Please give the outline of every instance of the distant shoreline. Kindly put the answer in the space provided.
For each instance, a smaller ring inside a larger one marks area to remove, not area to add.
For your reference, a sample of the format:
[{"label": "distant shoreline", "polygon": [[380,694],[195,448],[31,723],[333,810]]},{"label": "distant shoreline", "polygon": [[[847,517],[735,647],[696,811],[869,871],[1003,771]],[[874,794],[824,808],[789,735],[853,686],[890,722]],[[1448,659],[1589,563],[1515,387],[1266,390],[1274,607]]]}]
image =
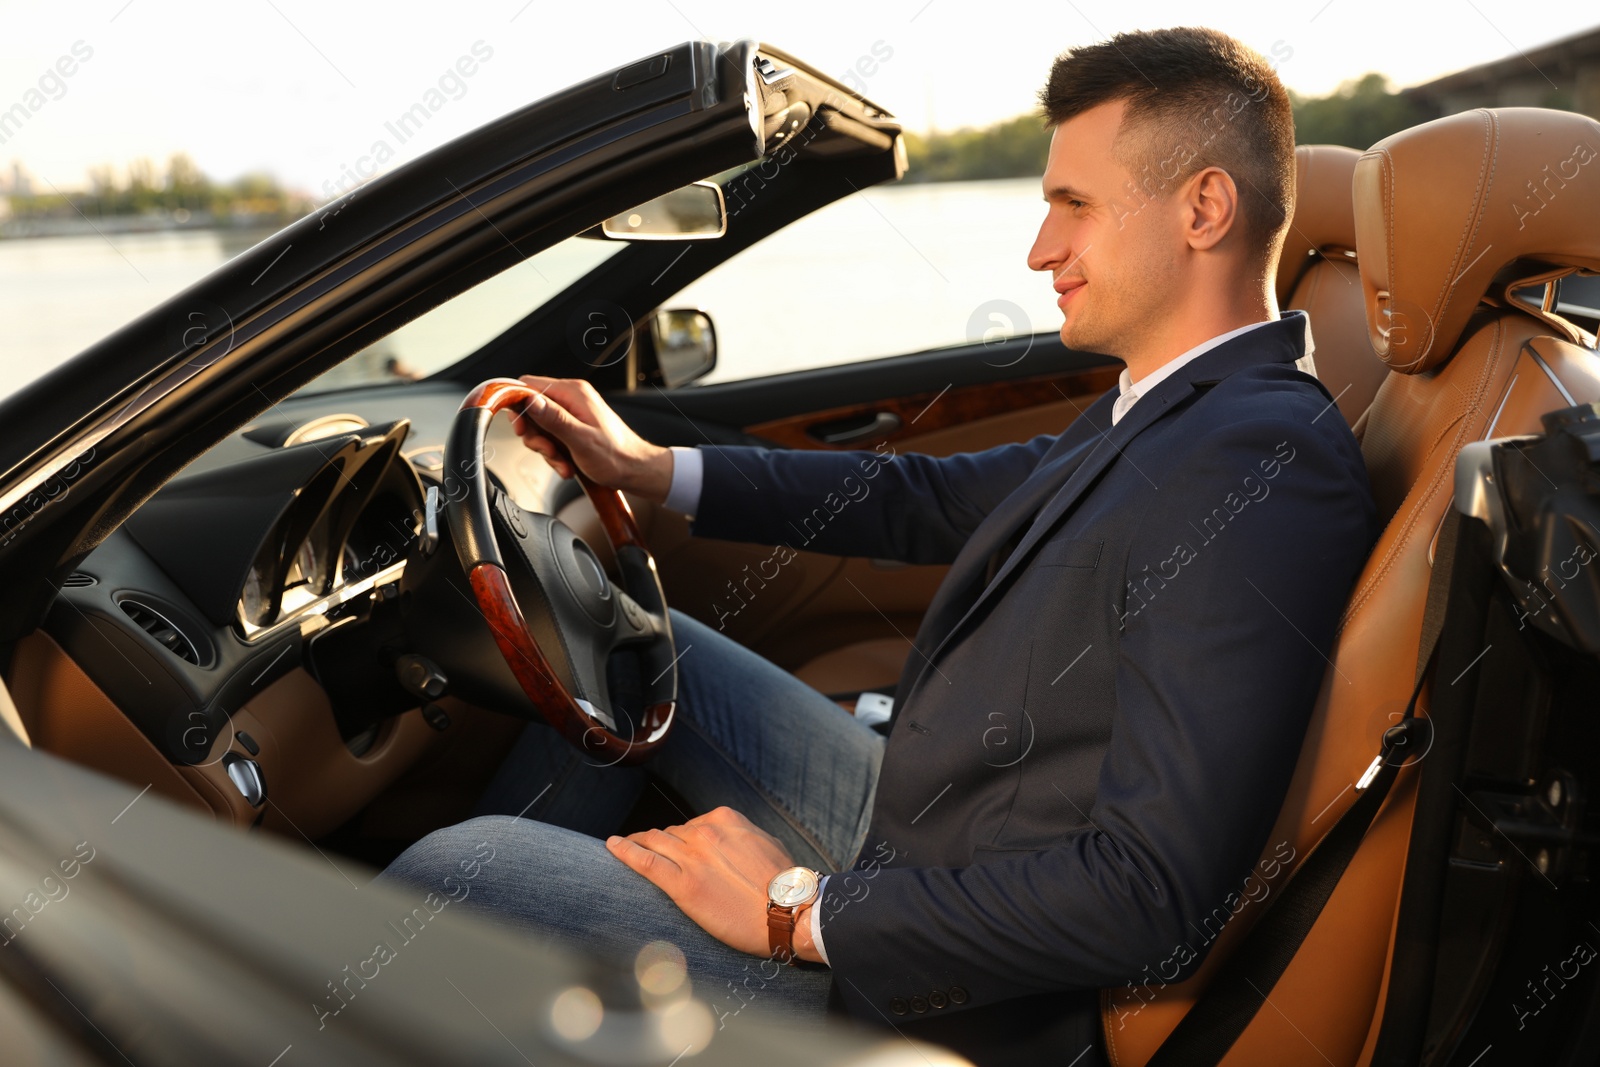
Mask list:
[{"label": "distant shoreline", "polygon": [[129,214],[97,217],[8,219],[0,223],[0,241],[83,236],[102,236],[151,233],[274,230],[295,221],[300,216],[260,215],[233,215],[218,219],[205,213],[196,213],[181,221],[170,216]]}]

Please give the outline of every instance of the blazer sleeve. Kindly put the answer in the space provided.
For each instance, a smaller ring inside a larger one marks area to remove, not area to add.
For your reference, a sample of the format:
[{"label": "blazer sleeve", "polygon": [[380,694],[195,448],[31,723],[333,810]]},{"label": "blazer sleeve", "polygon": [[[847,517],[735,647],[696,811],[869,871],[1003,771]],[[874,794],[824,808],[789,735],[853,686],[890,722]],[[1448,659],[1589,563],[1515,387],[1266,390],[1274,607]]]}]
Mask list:
[{"label": "blazer sleeve", "polygon": [[1199,933],[1214,910],[1234,902],[1266,843],[1292,775],[1343,606],[1377,530],[1371,495],[1358,455],[1298,420],[1268,419],[1226,425],[1206,436],[1173,465],[1138,524],[1124,564],[1129,575],[1174,556],[1174,546],[1195,541],[1189,520],[1222,503],[1264,456],[1293,454],[1263,502],[1244,509],[1225,532],[1183,564],[1180,577],[1139,612],[1126,614],[1114,665],[1116,720],[1086,819],[1064,806],[1061,840],[1031,853],[1001,853],[963,868],[863,866],[835,900],[825,901],[821,928],[841,993],[853,1013],[872,1018],[908,975],[943,975],[968,993],[964,1009],[1035,993],[1179,980],[1195,970],[1208,947]]},{"label": "blazer sleeve", "polygon": [[1031,474],[1059,437],[1042,434],[1029,441],[940,458],[912,453],[897,454],[887,443],[875,451],[832,452],[733,446],[700,446],[704,462],[701,498],[692,530],[698,536],[771,544],[838,555],[868,556],[917,563],[950,563],[983,519]]}]

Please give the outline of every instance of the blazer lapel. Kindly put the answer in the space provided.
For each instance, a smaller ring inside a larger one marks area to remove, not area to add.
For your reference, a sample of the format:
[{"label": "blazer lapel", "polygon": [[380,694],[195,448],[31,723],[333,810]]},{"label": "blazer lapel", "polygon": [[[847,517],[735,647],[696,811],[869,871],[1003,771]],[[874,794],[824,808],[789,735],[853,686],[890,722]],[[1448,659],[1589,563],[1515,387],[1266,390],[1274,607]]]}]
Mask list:
[{"label": "blazer lapel", "polygon": [[[982,587],[974,590],[974,584],[983,582],[990,558],[1051,499],[1095,446],[1098,436],[1088,427],[1107,423],[1114,398],[1111,394],[1094,403],[1069,426],[1032,474],[983,521],[962,549],[928,607],[918,631],[915,647],[922,649],[933,648],[964,614]],[[925,662],[918,655],[911,656],[919,665]]]},{"label": "blazer lapel", "polygon": [[1169,408],[1189,394],[1193,385],[1186,381],[1178,389],[1170,378],[1146,397],[1142,397],[1116,425],[1110,425],[1109,421],[1093,428],[1095,436],[1092,448],[1067,480],[1044,506],[1017,547],[1009,556],[973,607],[981,603],[989,593],[996,589],[1051,527],[1082,495],[1115,459],[1125,458],[1125,449],[1138,434],[1165,414]]},{"label": "blazer lapel", "polygon": [[[1241,368],[1266,362],[1295,362],[1309,349],[1309,323],[1302,311],[1285,312],[1278,324],[1253,330],[1198,356],[1138,401],[1118,423],[1110,425],[1110,410],[1116,400],[1110,393],[1089,407],[1064,433],[1064,439],[1082,427],[1087,431],[1078,444],[1052,463],[1045,464],[1003,504],[1010,522],[983,525],[974,536],[973,553],[964,550],[930,607],[914,647],[919,650],[933,646],[924,656],[914,651],[897,688],[895,716],[948,642],[968,618],[996,592],[1036,545],[1116,458],[1123,458],[1126,447],[1144,430],[1186,399],[1200,382],[1214,382]],[[971,585],[973,565],[980,566],[1033,510],[1032,503],[1039,498],[1045,500],[1023,538],[981,592],[963,606],[960,593]],[[1014,508],[1014,498],[1023,498]]]},{"label": "blazer lapel", "polygon": [[931,654],[943,643],[982,592],[990,558],[1050,500],[1089,453],[1099,437],[1088,427],[1108,421],[1115,397],[1109,393],[1089,406],[1064,432],[1033,473],[982,522],[957,557],[927,608],[896,687],[891,725],[905,703],[911,688],[932,661]]}]

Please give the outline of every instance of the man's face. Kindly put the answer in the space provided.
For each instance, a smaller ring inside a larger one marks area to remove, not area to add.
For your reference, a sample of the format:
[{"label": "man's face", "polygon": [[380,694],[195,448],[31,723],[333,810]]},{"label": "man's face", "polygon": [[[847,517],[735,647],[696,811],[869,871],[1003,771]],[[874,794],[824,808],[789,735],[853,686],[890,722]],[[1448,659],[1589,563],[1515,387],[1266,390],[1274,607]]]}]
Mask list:
[{"label": "man's face", "polygon": [[1060,336],[1068,347],[1126,357],[1162,313],[1166,295],[1175,289],[1178,264],[1179,224],[1172,197],[1151,198],[1141,195],[1133,184],[1135,177],[1112,152],[1125,103],[1118,100],[1089,110],[1055,127],[1042,186],[1049,209],[1028,258],[1031,269],[1051,272],[1064,318]]}]

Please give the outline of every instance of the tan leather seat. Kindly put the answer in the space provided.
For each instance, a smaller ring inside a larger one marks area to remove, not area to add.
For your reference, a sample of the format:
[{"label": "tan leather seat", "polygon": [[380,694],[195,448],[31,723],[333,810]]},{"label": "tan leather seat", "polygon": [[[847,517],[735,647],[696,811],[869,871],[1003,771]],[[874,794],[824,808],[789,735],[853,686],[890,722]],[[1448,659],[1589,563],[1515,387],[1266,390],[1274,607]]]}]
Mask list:
[{"label": "tan leather seat", "polygon": [[909,651],[907,641],[899,636],[890,638],[874,638],[851,643],[821,654],[810,660],[795,672],[797,677],[825,694],[845,696],[862,691],[875,691],[892,694]]},{"label": "tan leather seat", "polygon": [[[1511,306],[1504,296],[1509,284],[1550,276],[1552,267],[1600,269],[1600,164],[1591,148],[1581,172],[1572,146],[1600,145],[1600,123],[1575,113],[1502,108],[1458,114],[1386,138],[1360,157],[1353,181],[1361,283],[1371,344],[1390,367],[1367,414],[1363,448],[1385,528],[1352,594],[1289,793],[1263,858],[1295,850],[1290,875],[1320,836],[1355,799],[1353,785],[1378,750],[1381,733],[1401,713],[1412,687],[1434,539],[1451,500],[1455,455],[1470,440],[1539,432],[1541,413],[1600,398],[1600,361],[1574,326],[1538,310]],[[1415,793],[1415,771],[1405,769],[1298,955],[1224,1063],[1232,1066],[1292,1063],[1365,1064],[1370,1057],[1381,1013]],[[1239,910],[1196,975],[1180,985],[1104,991],[1104,1024],[1113,1064],[1142,1065],[1192,1003],[1234,943],[1264,909],[1254,903]],[[1536,195],[1527,185],[1547,162],[1562,174]],[[1268,899],[1288,878],[1281,873]]]},{"label": "tan leather seat", "polygon": [[1296,148],[1296,205],[1276,274],[1276,294],[1280,308],[1306,310],[1311,322],[1317,376],[1335,398],[1342,415],[1354,427],[1367,409],[1387,372],[1368,336],[1355,248],[1356,236],[1351,186],[1359,151],[1341,146],[1313,145]]}]

